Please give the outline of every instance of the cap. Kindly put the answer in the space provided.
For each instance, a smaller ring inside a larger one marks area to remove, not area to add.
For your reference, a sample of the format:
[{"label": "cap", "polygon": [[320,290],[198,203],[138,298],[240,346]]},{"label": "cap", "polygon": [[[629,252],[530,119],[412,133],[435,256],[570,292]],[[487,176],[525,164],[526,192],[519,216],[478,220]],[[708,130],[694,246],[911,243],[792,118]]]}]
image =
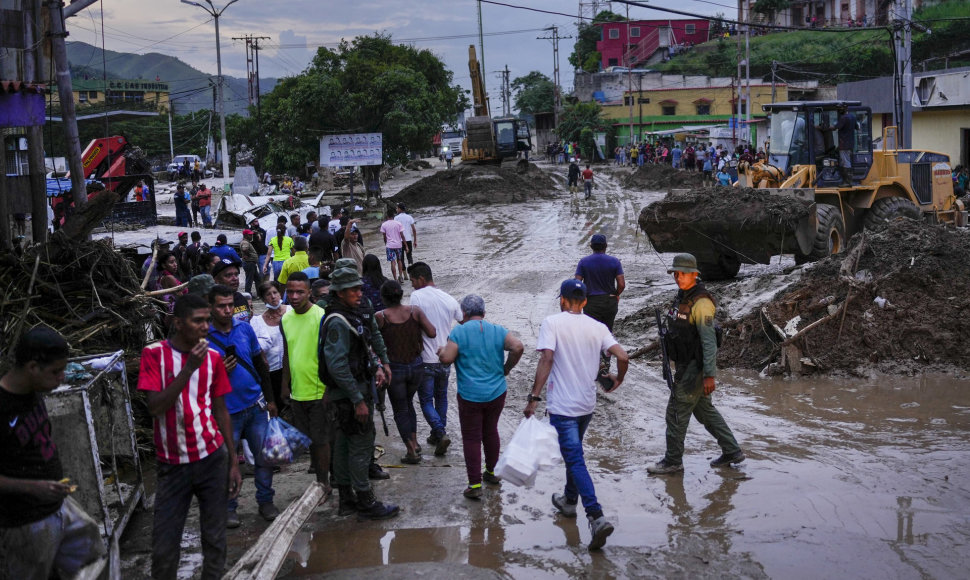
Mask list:
[{"label": "cap", "polygon": [[607,245],[607,239],[605,235],[601,234],[596,234],[592,236],[590,244],[593,245]]},{"label": "cap", "polygon": [[215,282],[212,276],[208,274],[200,274],[191,278],[188,283],[187,290],[189,294],[194,294],[207,297],[211,289],[215,286]]},{"label": "cap", "polygon": [[678,254],[674,257],[672,266],[667,271],[667,273],[672,273],[676,271],[690,273],[699,273],[697,266],[697,260],[692,254],[686,253]]},{"label": "cap", "polygon": [[338,291],[350,288],[361,286],[362,282],[356,268],[340,268],[334,271],[330,277],[332,291]]},{"label": "cap", "polygon": [[223,245],[227,244],[227,236],[224,234],[219,234],[217,237],[217,244],[223,244]]},{"label": "cap", "polygon": [[560,296],[564,298],[575,299],[586,299],[587,287],[582,281],[575,279],[567,279],[561,284],[560,291]]},{"label": "cap", "polygon": [[244,229],[242,233],[244,235],[253,235],[254,232],[253,231],[248,229]]},{"label": "cap", "polygon": [[350,268],[357,269],[357,263],[355,259],[349,258],[341,258],[336,260],[334,264],[334,270],[338,270],[344,268]]},{"label": "cap", "polygon": [[188,237],[188,233],[184,231],[180,231],[177,235],[178,238],[180,239],[184,237]]},{"label": "cap", "polygon": [[227,268],[231,267],[235,267],[239,268],[241,264],[237,261],[230,258],[223,258],[212,267],[212,276],[215,276],[219,274]]},{"label": "cap", "polygon": [[159,246],[170,245],[172,242],[166,239],[162,238],[156,238],[152,243],[152,245],[153,249],[156,245]]}]

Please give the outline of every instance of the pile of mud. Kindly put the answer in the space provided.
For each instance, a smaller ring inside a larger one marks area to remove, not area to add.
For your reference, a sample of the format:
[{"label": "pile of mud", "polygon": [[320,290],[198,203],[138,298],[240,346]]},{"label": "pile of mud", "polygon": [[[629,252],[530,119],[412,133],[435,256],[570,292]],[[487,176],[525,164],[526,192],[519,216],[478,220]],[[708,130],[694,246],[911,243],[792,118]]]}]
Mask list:
[{"label": "pile of mud", "polygon": [[900,218],[881,230],[868,230],[851,238],[846,253],[824,259],[805,270],[800,280],[766,304],[763,312],[757,309],[740,320],[727,325],[729,336],[719,353],[720,366],[759,369],[779,360],[784,332],[789,338],[815,321],[827,319],[790,342],[800,353],[807,370],[864,374],[871,370],[894,373],[913,373],[929,368],[970,368],[970,333],[965,332],[964,316],[970,303],[966,282],[970,277],[970,232]]},{"label": "pile of mud", "polygon": [[703,186],[703,173],[676,169],[669,165],[657,164],[646,164],[638,168],[623,180],[622,184],[623,188],[656,191],[662,191],[674,188],[698,188]]},{"label": "pile of mud", "polygon": [[452,169],[439,171],[408,186],[393,197],[395,201],[403,202],[410,206],[445,205],[455,204],[470,205],[493,203],[514,203],[555,196],[555,184],[548,174],[530,163],[525,171],[517,170],[515,165],[482,165],[461,163]]},{"label": "pile of mud", "polygon": [[786,236],[789,245],[793,243],[793,233],[799,222],[809,214],[809,206],[792,197],[772,194],[763,189],[743,188],[709,187],[669,193],[666,197],[643,208],[638,219],[638,225],[646,233],[657,250],[663,252],[693,251],[699,260],[707,260],[697,243],[688,243],[693,239],[714,251],[722,247],[735,249],[753,259],[764,262],[784,245]]}]

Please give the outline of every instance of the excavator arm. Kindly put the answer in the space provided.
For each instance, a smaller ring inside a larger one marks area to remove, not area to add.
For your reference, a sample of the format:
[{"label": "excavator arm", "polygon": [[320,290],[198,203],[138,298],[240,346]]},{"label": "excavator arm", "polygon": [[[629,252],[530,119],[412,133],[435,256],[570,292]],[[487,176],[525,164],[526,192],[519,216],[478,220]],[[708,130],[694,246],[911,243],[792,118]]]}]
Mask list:
[{"label": "excavator arm", "polygon": [[484,82],[476,52],[474,45],[469,45],[469,69],[472,85],[472,92],[474,112],[474,116],[480,116],[489,117],[490,115],[488,99],[484,87]]}]

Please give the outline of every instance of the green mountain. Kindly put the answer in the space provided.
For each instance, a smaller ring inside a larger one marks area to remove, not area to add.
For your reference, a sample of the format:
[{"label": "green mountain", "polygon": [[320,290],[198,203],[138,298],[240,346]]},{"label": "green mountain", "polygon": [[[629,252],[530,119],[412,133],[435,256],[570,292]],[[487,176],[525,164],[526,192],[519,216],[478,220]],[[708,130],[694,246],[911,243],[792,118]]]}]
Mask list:
[{"label": "green mountain", "polygon": [[[206,109],[213,109],[213,93],[210,82],[214,75],[209,75],[176,58],[158,53],[134,54],[106,50],[102,61],[102,49],[82,42],[67,42],[68,56],[74,78],[99,78],[103,77],[102,62],[108,78],[158,80],[168,83],[175,114],[184,114]],[[225,95],[226,113],[247,115],[248,97],[247,79],[226,76]],[[266,94],[274,88],[277,82],[277,78],[260,78],[260,94]]]}]

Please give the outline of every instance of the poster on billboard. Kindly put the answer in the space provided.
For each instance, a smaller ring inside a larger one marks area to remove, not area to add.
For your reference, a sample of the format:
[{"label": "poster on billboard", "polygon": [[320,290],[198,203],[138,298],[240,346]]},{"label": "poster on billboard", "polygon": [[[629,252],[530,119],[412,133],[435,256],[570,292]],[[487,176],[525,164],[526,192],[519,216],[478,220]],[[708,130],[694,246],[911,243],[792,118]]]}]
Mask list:
[{"label": "poster on billboard", "polygon": [[320,143],[320,165],[325,167],[382,165],[382,133],[365,133],[361,134],[328,135],[322,137]]}]

